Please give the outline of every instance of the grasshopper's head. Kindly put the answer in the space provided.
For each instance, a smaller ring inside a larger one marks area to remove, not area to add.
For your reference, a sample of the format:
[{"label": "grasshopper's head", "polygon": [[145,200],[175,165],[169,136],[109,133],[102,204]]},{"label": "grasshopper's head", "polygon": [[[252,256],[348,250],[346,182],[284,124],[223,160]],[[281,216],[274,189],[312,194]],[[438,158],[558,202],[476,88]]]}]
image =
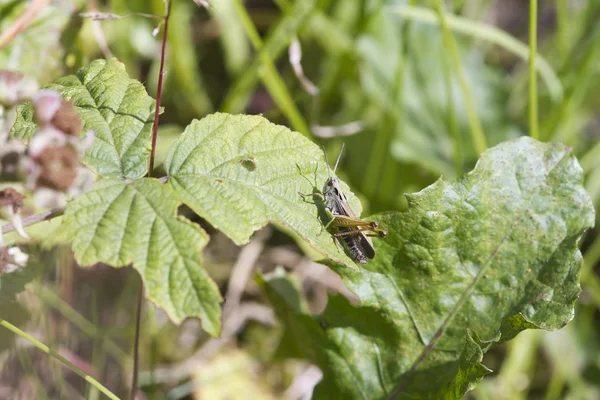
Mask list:
[{"label": "grasshopper's head", "polygon": [[339,179],[335,176],[335,172],[340,161],[342,152],[344,148],[344,144],[343,144],[337,159],[333,171],[329,166],[326,153],[325,152],[325,157],[327,165],[329,169],[329,177],[324,184],[322,192],[326,199],[334,199],[345,200],[345,196],[342,190]]},{"label": "grasshopper's head", "polygon": [[324,185],[322,190],[323,194],[330,194],[340,197],[338,196],[343,196],[343,191],[342,191],[339,179],[333,176],[330,176],[326,181]]}]

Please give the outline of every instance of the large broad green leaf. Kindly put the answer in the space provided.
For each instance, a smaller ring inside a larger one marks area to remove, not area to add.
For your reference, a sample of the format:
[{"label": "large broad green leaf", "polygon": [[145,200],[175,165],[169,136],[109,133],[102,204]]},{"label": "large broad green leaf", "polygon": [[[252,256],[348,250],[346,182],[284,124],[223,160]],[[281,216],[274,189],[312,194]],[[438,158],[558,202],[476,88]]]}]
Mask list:
[{"label": "large broad green leaf", "polygon": [[[247,242],[252,233],[270,221],[278,222],[294,230],[315,249],[322,254],[351,267],[357,267],[327,233],[320,234],[322,225],[327,222],[320,199],[315,196],[304,198],[298,192],[309,194],[320,191],[329,174],[321,149],[300,134],[285,127],[276,125],[259,116],[235,115],[217,113],[198,121],[193,121],[173,146],[167,157],[165,164],[171,185],[187,205],[238,244]],[[352,208],[360,215],[360,204],[344,184]]]},{"label": "large broad green leaf", "polygon": [[176,214],[179,203],[175,194],[170,187],[154,179],[144,178],[128,184],[118,180],[108,179],[98,182],[91,190],[69,204],[65,215],[74,237],[72,246],[77,260],[81,265],[90,265],[101,262],[117,267],[133,264],[140,274],[145,284],[148,298],[164,309],[175,323],[189,316],[200,317],[205,330],[214,336],[220,333],[221,298],[218,288],[202,267],[200,253],[208,241],[208,236],[199,226]]},{"label": "large broad green leaf", "polygon": [[[84,123],[84,129],[95,131],[95,140],[93,146],[87,151],[84,162],[100,175],[110,177],[136,179],[146,174],[151,145],[151,131],[155,102],[146,92],[141,83],[128,77],[123,64],[113,58],[108,60],[96,60],[73,75],[61,78],[47,87],[61,93],[64,98],[71,101]],[[30,103],[19,107],[17,119],[10,133],[14,137],[26,140],[35,132]]]},{"label": "large broad green leaf", "polygon": [[323,315],[315,318],[301,312],[287,301],[276,285],[267,285],[267,292],[287,328],[287,339],[281,345],[298,348],[297,353],[309,358],[323,369],[324,377],[315,394],[315,398],[358,398],[383,399],[391,395],[411,399],[458,399],[475,385],[488,370],[480,363],[482,354],[493,342],[510,339],[525,328],[558,329],[573,318],[573,306],[580,292],[579,279],[582,258],[577,246],[582,233],[594,224],[594,208],[582,185],[583,172],[568,146],[547,144],[525,137],[496,146],[485,152],[474,170],[455,183],[439,181],[420,192],[408,196],[409,210],[403,213],[391,212],[373,216],[390,233],[386,239],[376,242],[377,257],[358,271],[334,266],[350,290],[360,297],[361,307],[354,307],[342,296],[332,296]]}]

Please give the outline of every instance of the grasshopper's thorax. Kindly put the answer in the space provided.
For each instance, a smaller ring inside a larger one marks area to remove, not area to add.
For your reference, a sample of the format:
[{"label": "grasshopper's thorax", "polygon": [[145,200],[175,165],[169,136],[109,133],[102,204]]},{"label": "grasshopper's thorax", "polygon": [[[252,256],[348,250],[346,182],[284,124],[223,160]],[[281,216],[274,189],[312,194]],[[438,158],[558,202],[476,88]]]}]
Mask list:
[{"label": "grasshopper's thorax", "polygon": [[327,179],[322,191],[325,199],[326,206],[332,213],[337,215],[342,214],[341,210],[339,209],[339,205],[340,201],[347,202],[347,199],[341,188],[338,178],[331,177]]}]

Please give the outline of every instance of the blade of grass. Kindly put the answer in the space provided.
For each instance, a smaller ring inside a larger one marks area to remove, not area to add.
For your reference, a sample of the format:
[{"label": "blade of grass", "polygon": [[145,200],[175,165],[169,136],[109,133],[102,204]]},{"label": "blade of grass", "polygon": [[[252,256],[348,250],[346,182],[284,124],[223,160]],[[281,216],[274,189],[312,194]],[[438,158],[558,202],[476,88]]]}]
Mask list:
[{"label": "blade of grass", "polygon": [[195,115],[199,116],[213,112],[214,107],[210,98],[207,93],[206,86],[198,66],[199,65],[194,46],[191,20],[192,16],[191,9],[192,5],[184,2],[179,2],[174,4],[170,17],[171,21],[169,33],[167,40],[170,50],[168,57],[168,70],[175,87],[178,88],[181,96],[188,104]]},{"label": "blade of grass", "polygon": [[597,265],[600,260],[600,236],[597,236],[590,246],[586,250],[584,256],[584,261],[581,273],[581,283],[591,296],[594,303],[597,307],[600,307],[600,281],[595,274],[593,269],[595,265]]},{"label": "blade of grass", "polygon": [[538,99],[537,94],[537,75],[536,71],[537,37],[537,0],[530,0],[529,19],[529,40],[530,44],[529,63],[529,133],[532,138],[539,140],[538,117],[538,108],[537,103]]},{"label": "blade of grass", "polygon": [[[91,360],[91,364],[95,371],[103,372],[107,354],[102,348],[104,341],[94,338],[91,345],[92,349]],[[90,309],[91,315],[91,323],[95,326],[99,325],[98,311],[97,292],[93,291],[91,297],[91,305]],[[99,400],[100,392],[94,387],[90,385],[86,398],[88,400]]]},{"label": "blade of grass", "polygon": [[[389,150],[392,136],[396,133],[385,126],[398,126],[404,116],[403,101],[398,101],[402,92],[404,80],[406,61],[409,52],[408,37],[410,26],[410,21],[404,21],[402,28],[402,35],[400,43],[401,48],[400,51],[402,57],[399,61],[393,84],[391,88],[391,93],[390,98],[394,100],[391,105],[392,109],[386,112],[386,119],[380,128],[376,130],[375,137],[371,150],[369,161],[366,166],[366,172],[363,181],[362,190],[366,196],[372,198],[378,190],[380,197],[386,198],[390,194],[383,193],[393,188],[393,184],[386,188],[384,181],[396,176],[394,172],[385,170],[396,163]],[[416,0],[411,0],[410,3],[414,4]]]},{"label": "blade of grass", "polygon": [[229,73],[233,74],[242,73],[250,58],[250,49],[238,17],[235,11],[232,0],[220,0],[213,2],[208,10],[219,23],[219,25],[223,27],[227,26],[227,29],[222,29],[219,39],[223,49],[225,66]]},{"label": "blade of grass", "polygon": [[[448,28],[457,33],[468,35],[497,45],[516,55],[525,61],[529,58],[529,47],[504,31],[490,25],[466,19],[455,15],[445,14],[445,20]],[[563,87],[558,77],[550,65],[541,55],[537,54],[536,57],[537,61],[536,66],[537,70],[547,87],[551,98],[555,102],[561,102],[563,94]],[[439,24],[441,19],[432,11],[421,7],[405,6],[393,6],[389,10],[408,19],[420,22],[427,23]]]},{"label": "blade of grass", "polygon": [[[583,41],[578,43],[569,58],[569,62],[564,69],[565,75],[569,75],[564,79],[570,82],[565,93],[564,100],[550,110],[542,125],[543,140],[555,140],[560,130],[559,129],[572,114],[570,111],[580,106],[581,102],[591,86],[588,82],[594,79],[595,68],[600,52],[600,48],[597,44],[600,39],[600,28],[595,27],[592,32],[588,32]],[[566,137],[560,141],[572,141],[572,138]]]},{"label": "blade of grass", "polygon": [[568,48],[569,30],[568,11],[567,0],[556,0],[556,6],[557,30],[558,46],[559,54],[563,59],[567,54]]},{"label": "blade of grass", "polygon": [[448,117],[448,127],[451,133],[454,144],[453,160],[456,176],[459,177],[463,175],[463,163],[462,144],[458,122],[456,116],[454,102],[451,68],[450,62],[447,57],[443,57],[442,63],[444,83],[446,88],[447,101],[448,105],[447,109]]},{"label": "blade of grass", "polygon": [[499,372],[498,377],[499,382],[506,390],[506,398],[517,400],[523,400],[527,398],[529,385],[518,385],[518,383],[524,376],[531,379],[536,366],[536,360],[537,350],[540,345],[540,331],[532,330],[527,330],[522,332],[515,338],[508,343],[508,349],[506,357]]},{"label": "blade of grass", "polygon": [[448,52],[451,58],[453,66],[455,72],[465,100],[468,121],[475,149],[480,154],[487,149],[487,145],[486,140],[482,125],[477,113],[475,105],[464,71],[462,64],[458,47],[453,34],[446,21],[446,16],[443,8],[443,4],[441,0],[436,0],[436,8],[438,12],[438,16],[442,29],[443,39],[445,43],[444,49]]},{"label": "blade of grass", "polygon": [[50,289],[44,285],[34,284],[31,291],[45,304],[57,310],[61,315],[78,328],[89,337],[95,339],[101,339],[103,342],[103,349],[113,357],[121,362],[127,360],[128,356],[118,345],[99,330],[96,325],[91,322],[74,309],[67,303],[58,296]]},{"label": "blade of grass", "polygon": [[301,2],[294,9],[294,14],[285,16],[281,23],[275,29],[264,44],[258,32],[241,0],[234,0],[234,7],[242,22],[245,31],[255,49],[258,53],[255,59],[230,91],[223,103],[222,110],[226,112],[238,112],[245,108],[246,99],[252,91],[258,76],[261,80],[276,103],[289,120],[292,128],[309,137],[310,132],[307,124],[297,108],[286,86],[275,67],[273,60],[280,56],[296,33],[298,28],[314,7],[316,0],[309,0]]},{"label": "blade of grass", "polygon": [[64,357],[41,342],[37,340],[30,335],[13,325],[9,322],[1,318],[0,319],[0,326],[2,326],[29,342],[52,357],[56,359],[81,377],[90,384],[95,387],[112,400],[120,400],[119,398],[99,382],[95,379],[87,374]]}]

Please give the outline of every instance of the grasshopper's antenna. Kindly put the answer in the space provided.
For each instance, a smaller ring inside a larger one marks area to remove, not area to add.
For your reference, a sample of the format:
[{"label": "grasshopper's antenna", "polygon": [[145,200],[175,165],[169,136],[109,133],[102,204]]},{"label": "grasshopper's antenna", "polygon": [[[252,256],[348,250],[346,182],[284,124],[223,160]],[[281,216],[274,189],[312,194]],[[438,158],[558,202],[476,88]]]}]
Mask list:
[{"label": "grasshopper's antenna", "polygon": [[343,143],[335,165],[333,170],[333,174],[335,174],[336,171],[344,148],[345,143]]},{"label": "grasshopper's antenna", "polygon": [[323,146],[323,150],[326,163],[327,166],[330,174],[330,177],[334,176],[333,175],[332,171],[329,164],[326,151],[325,146]]}]

